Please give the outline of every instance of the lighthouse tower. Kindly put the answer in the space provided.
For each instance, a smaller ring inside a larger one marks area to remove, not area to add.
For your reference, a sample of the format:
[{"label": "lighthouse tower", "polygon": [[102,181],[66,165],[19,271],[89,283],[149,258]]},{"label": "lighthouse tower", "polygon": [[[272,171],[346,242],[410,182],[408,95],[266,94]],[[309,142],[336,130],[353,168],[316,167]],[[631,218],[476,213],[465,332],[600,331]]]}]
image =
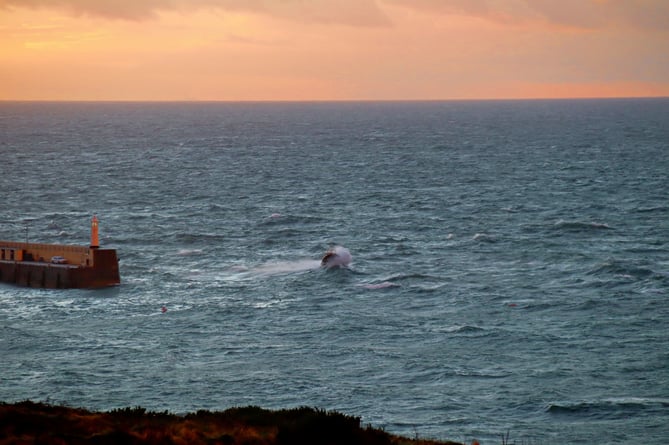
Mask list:
[{"label": "lighthouse tower", "polygon": [[99,248],[99,240],[98,227],[99,223],[98,219],[96,215],[94,215],[91,221],[91,237],[90,248],[95,249]]}]

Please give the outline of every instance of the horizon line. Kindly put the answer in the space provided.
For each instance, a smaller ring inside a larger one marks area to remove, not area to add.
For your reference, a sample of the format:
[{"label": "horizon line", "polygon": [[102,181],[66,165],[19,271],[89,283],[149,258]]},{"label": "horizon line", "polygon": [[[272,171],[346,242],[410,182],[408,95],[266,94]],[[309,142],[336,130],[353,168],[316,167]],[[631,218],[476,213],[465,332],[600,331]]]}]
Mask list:
[{"label": "horizon line", "polygon": [[558,101],[581,100],[612,100],[669,99],[669,95],[662,96],[585,96],[563,97],[540,97],[474,98],[425,99],[294,99],[176,99],[0,99],[0,103],[226,103],[230,104],[235,103],[261,104],[280,103],[395,103],[462,102],[529,101]]}]

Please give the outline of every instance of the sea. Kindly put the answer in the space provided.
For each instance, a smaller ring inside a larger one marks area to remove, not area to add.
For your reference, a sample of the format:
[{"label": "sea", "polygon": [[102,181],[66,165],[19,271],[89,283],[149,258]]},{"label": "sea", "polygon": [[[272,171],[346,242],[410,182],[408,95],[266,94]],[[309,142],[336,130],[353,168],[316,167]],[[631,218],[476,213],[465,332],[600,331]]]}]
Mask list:
[{"label": "sea", "polygon": [[[644,99],[392,102],[143,103],[133,102],[0,102],[0,240],[89,245],[91,216],[99,217],[101,246],[118,250],[122,284],[99,290],[43,290],[0,284],[0,402],[31,400],[104,411],[128,406],[178,414],[245,406],[279,409],[307,406],[359,417],[363,424],[408,437],[488,444],[665,444],[669,442],[669,98]],[[320,268],[323,254],[335,245],[348,249],[353,259],[347,268]]]}]

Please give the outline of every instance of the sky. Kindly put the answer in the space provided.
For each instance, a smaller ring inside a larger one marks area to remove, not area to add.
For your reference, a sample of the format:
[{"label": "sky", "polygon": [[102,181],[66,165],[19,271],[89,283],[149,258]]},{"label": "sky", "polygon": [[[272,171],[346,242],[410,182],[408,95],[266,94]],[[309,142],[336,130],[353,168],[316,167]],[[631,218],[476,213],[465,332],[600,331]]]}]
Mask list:
[{"label": "sky", "polygon": [[0,100],[221,101],[394,100],[503,99],[512,98],[633,97],[669,96],[669,0],[0,0]]}]

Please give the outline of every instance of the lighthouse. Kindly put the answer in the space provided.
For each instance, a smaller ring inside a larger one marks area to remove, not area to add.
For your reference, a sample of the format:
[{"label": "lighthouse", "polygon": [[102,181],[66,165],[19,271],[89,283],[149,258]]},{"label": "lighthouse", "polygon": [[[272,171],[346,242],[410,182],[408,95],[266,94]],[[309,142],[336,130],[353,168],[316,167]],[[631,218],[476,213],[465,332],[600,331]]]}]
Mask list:
[{"label": "lighthouse", "polygon": [[91,221],[91,237],[90,248],[95,249],[99,248],[99,236],[98,227],[99,223],[98,219],[96,215],[94,215]]}]

